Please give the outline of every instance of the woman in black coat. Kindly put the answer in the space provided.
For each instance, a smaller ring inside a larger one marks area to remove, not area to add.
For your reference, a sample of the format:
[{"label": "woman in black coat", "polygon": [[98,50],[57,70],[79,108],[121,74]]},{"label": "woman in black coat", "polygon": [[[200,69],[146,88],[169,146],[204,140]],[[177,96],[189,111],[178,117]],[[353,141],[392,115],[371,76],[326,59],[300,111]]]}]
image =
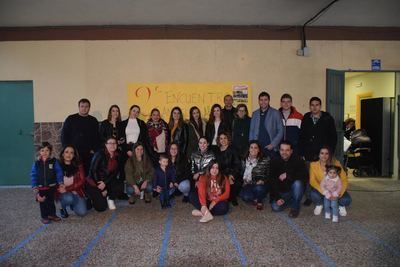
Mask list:
[{"label": "woman in black coat", "polygon": [[251,119],[248,115],[248,110],[246,104],[239,104],[237,107],[237,117],[234,119],[232,127],[232,145],[239,154],[242,160],[244,158],[248,150],[249,140],[249,131],[250,127]]},{"label": "woman in black coat", "polygon": [[211,109],[208,122],[207,122],[205,135],[208,142],[212,151],[217,151],[218,149],[218,141],[217,143],[218,138],[217,138],[220,133],[229,131],[229,129],[225,124],[223,116],[222,107],[218,104],[214,104]]},{"label": "woman in black coat", "polygon": [[184,122],[183,117],[182,110],[178,107],[174,107],[171,111],[169,121],[169,127],[171,138],[171,143],[176,143],[179,147],[179,149],[182,154],[182,155],[186,157],[187,153],[188,139],[188,125]]},{"label": "woman in black coat", "polygon": [[231,136],[227,133],[223,132],[218,135],[218,148],[216,154],[216,160],[220,166],[220,170],[224,176],[228,177],[231,187],[229,200],[233,206],[238,206],[237,197],[240,192],[242,184],[241,173],[241,162],[237,152],[232,148],[231,143]]}]

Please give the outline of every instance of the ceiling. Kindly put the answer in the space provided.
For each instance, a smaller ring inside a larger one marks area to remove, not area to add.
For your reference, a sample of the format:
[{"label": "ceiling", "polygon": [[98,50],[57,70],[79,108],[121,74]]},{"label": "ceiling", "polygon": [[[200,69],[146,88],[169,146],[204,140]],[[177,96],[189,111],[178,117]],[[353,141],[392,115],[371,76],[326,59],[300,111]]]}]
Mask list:
[{"label": "ceiling", "polygon": [[[58,26],[99,25],[281,25],[301,25],[332,1],[330,0],[0,0],[0,27]],[[400,0],[341,0],[336,3],[315,22],[310,25],[319,26],[363,26],[400,27]]]}]

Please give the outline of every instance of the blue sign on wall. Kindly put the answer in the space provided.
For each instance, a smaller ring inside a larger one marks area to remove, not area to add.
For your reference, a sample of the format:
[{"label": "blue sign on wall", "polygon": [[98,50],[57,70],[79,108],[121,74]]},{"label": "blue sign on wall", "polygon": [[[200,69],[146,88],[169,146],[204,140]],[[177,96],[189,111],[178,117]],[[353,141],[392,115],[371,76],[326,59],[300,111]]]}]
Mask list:
[{"label": "blue sign on wall", "polygon": [[371,70],[376,71],[380,71],[381,69],[381,60],[379,59],[372,59],[371,62]]}]

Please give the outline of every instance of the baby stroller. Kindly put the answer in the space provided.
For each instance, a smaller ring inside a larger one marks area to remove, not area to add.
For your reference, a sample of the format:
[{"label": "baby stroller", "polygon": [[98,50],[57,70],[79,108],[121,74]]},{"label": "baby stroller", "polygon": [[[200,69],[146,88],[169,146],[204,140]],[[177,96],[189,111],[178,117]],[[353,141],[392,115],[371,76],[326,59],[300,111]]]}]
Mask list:
[{"label": "baby stroller", "polygon": [[351,144],[345,155],[345,161],[344,163],[346,172],[349,168],[353,169],[353,173],[354,177],[368,176],[372,176],[376,175],[376,172],[371,152],[371,138],[369,137],[364,129],[359,129],[354,131],[351,135]]}]

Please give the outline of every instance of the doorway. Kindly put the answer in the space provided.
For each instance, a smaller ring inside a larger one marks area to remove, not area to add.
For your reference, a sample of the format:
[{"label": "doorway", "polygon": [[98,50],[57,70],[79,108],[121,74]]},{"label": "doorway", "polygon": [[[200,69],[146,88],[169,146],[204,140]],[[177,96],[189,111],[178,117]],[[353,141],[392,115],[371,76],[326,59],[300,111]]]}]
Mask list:
[{"label": "doorway", "polygon": [[[338,139],[346,143],[344,121],[351,119],[355,119],[355,129],[363,129],[366,131],[357,130],[357,134],[361,133],[369,137],[371,141],[369,147],[366,143],[358,145],[366,149],[361,150],[362,154],[358,153],[356,154],[352,153],[356,147],[353,142],[350,150],[344,152],[344,143],[338,142],[336,157],[342,160],[345,164],[348,163],[348,155],[353,156],[357,156],[357,158],[351,158],[350,165],[355,176],[390,177],[398,178],[399,157],[398,122],[398,104],[396,97],[399,93],[399,80],[400,72],[388,71],[374,72],[376,71],[347,71],[327,70],[327,110],[335,118],[338,135]],[[365,138],[360,140],[369,141]],[[357,168],[361,165],[362,168]]]},{"label": "doorway", "polygon": [[33,85],[32,81],[0,81],[0,109],[1,119],[0,130],[1,134],[0,143],[0,168],[2,171],[0,178],[0,185],[26,185],[30,184],[30,180],[29,175],[34,157],[33,134],[34,121],[33,108]]}]

